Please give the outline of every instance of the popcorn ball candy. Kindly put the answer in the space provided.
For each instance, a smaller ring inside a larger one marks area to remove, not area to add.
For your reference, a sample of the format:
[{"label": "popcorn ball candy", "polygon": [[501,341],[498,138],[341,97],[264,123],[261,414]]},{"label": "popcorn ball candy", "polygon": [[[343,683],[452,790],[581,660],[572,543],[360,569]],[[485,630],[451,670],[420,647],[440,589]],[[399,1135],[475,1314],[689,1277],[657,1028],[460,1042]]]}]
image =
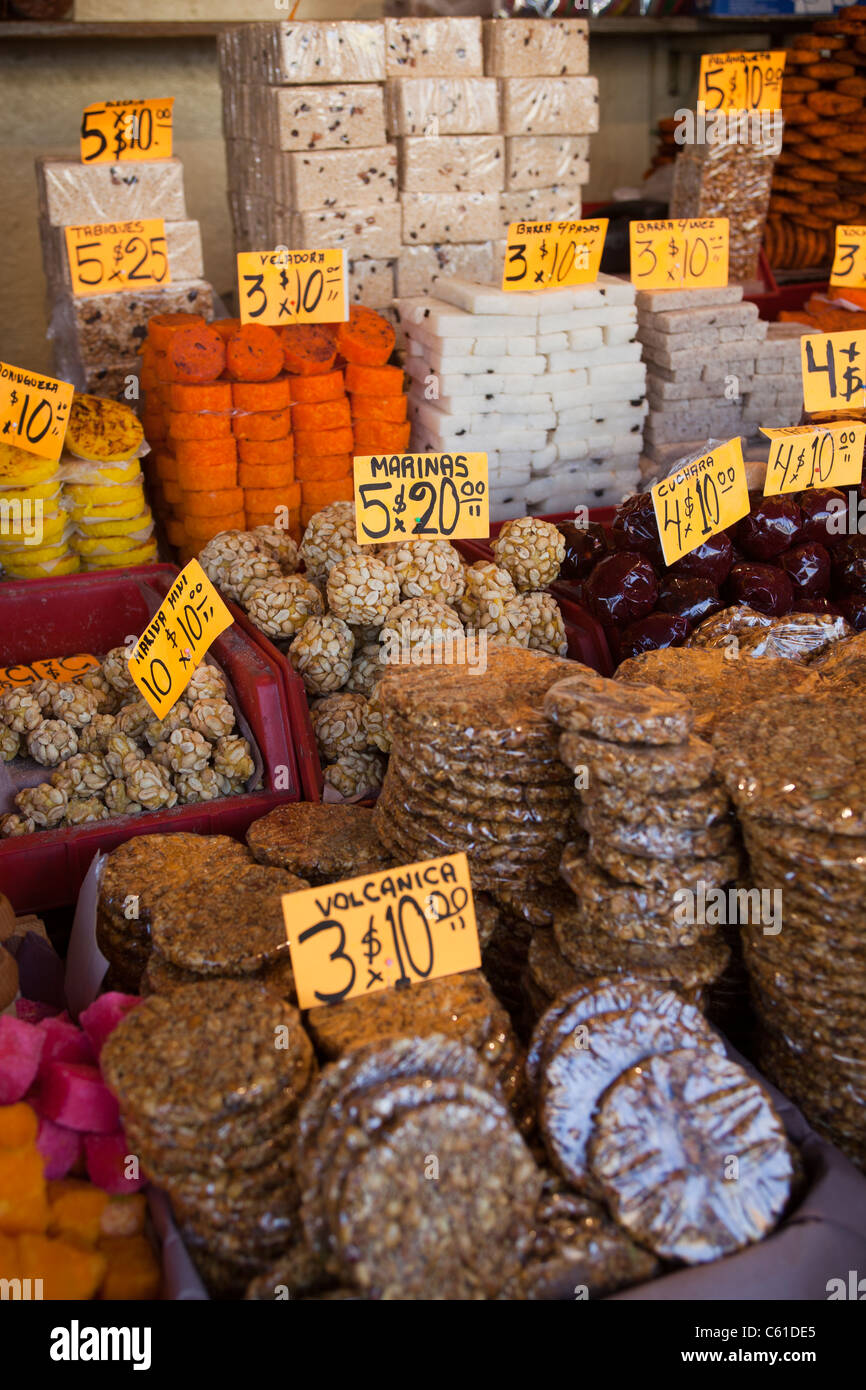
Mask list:
[{"label": "popcorn ball candy", "polygon": [[542,588],[557,579],[565,553],[565,539],[555,525],[533,517],[525,517],[506,523],[493,543],[492,548],[497,563],[507,570],[520,593]]},{"label": "popcorn ball candy", "polygon": [[403,598],[429,597],[451,605],[463,595],[465,584],[462,561],[458,551],[449,542],[442,540],[416,540],[385,546],[380,554],[396,572]]},{"label": "popcorn ball candy", "polygon": [[391,736],[387,729],[385,710],[381,700],[381,688],[377,686],[373,691],[366,703],[364,711],[364,728],[367,744],[373,746],[383,753],[389,753],[391,748]]},{"label": "popcorn ball candy", "polygon": [[141,752],[136,742],[126,734],[116,731],[108,738],[104,756],[106,764],[112,774],[116,777],[122,776],[124,771],[124,762],[127,757],[141,758]]},{"label": "popcorn ball candy", "polygon": [[65,791],[68,797],[81,796],[103,791],[111,779],[103,757],[96,753],[79,752],[66,760],[52,775],[50,784]]},{"label": "popcorn ball candy", "polygon": [[201,733],[191,728],[174,730],[168,741],[170,746],[169,763],[171,768],[175,773],[201,771],[209,764],[211,756],[211,744]]},{"label": "popcorn ball candy", "polygon": [[109,812],[101,800],[97,797],[74,797],[69,800],[66,813],[66,824],[76,825],[108,818]]},{"label": "popcorn ball candy", "polygon": [[363,646],[374,643],[378,643],[381,629],[381,620],[370,624],[359,624],[349,623],[355,643],[356,650]]},{"label": "popcorn ball candy", "polygon": [[290,661],[303,679],[308,694],[316,695],[330,693],[341,688],[348,678],[354,649],[354,640],[347,623],[332,615],[309,618],[288,648]]},{"label": "popcorn ball candy", "polygon": [[138,801],[145,810],[155,810],[175,806],[178,798],[167,771],[149,759],[139,758],[137,762],[127,766],[125,781],[127,792],[131,800]]},{"label": "popcorn ball candy", "polygon": [[113,690],[121,693],[128,692],[137,699],[138,692],[129,670],[127,649],[121,645],[112,649],[106,656],[102,664],[102,669],[105,679]]},{"label": "popcorn ball candy", "polygon": [[231,783],[231,790],[242,790],[255,771],[255,764],[249,742],[240,735],[229,735],[218,740],[213,748],[213,767],[216,774]]},{"label": "popcorn ball candy", "polygon": [[35,832],[37,827],[35,821],[28,816],[10,813],[0,816],[0,837],[10,838]]},{"label": "popcorn ball candy", "polygon": [[85,725],[78,733],[78,744],[79,752],[103,754],[107,751],[108,741],[111,736],[118,731],[114,715],[107,713],[96,713],[89,724]]},{"label": "popcorn ball candy", "polygon": [[374,555],[363,554],[346,557],[331,568],[327,583],[327,592],[330,609],[338,618],[358,624],[374,624],[377,620],[381,622],[390,609],[399,602],[400,592],[398,579],[393,569]]},{"label": "popcorn ball candy", "polygon": [[507,603],[517,597],[517,590],[507,570],[492,562],[479,561],[464,570],[465,589],[463,595],[454,606],[467,626],[478,626],[478,612],[483,607],[491,614],[495,614]]},{"label": "popcorn ball candy", "polygon": [[113,712],[116,693],[108,681],[101,667],[86,671],[76,682],[97,696],[98,710],[105,713]]},{"label": "popcorn ball candy", "polygon": [[324,769],[323,776],[325,784],[330,786],[345,798],[355,796],[363,792],[376,792],[384,781],[385,761],[381,754],[368,752],[352,752],[344,754],[333,763]]},{"label": "popcorn ball candy", "polygon": [[369,698],[380,678],[384,668],[380,646],[376,642],[362,645],[359,650],[356,644],[356,654],[353,659],[348,679],[345,687],[348,692],[360,694]]},{"label": "popcorn ball candy", "polygon": [[20,734],[5,725],[0,725],[0,758],[4,761],[11,761],[18,755],[21,741]]},{"label": "popcorn ball candy", "polygon": [[485,631],[491,641],[496,640],[505,645],[527,647],[529,642],[531,627],[531,615],[518,597],[502,605],[496,604],[493,610],[489,610],[483,605],[479,608],[476,621],[478,629]]},{"label": "popcorn ball candy", "polygon": [[149,755],[152,761],[169,770],[171,769],[172,745],[165,739],[158,742],[151,747]]},{"label": "popcorn ball candy", "polygon": [[55,766],[78,751],[78,740],[76,732],[70,725],[61,720],[43,720],[27,737],[27,746],[31,757],[43,766]]},{"label": "popcorn ball candy", "polygon": [[70,683],[59,687],[50,704],[51,715],[54,719],[64,721],[72,727],[79,729],[88,724],[98,711],[99,702],[96,694],[80,686]]},{"label": "popcorn ball candy", "polygon": [[463,632],[463,625],[456,611],[445,603],[431,598],[423,597],[405,600],[395,605],[387,614],[379,635],[381,660],[385,663],[391,665],[411,662],[413,652],[426,652],[431,649],[435,633],[445,637],[454,632]]},{"label": "popcorn ball candy", "polygon": [[43,828],[51,828],[61,823],[65,816],[68,800],[65,792],[49,783],[42,783],[35,787],[24,788],[15,795],[15,804],[22,816],[31,820],[37,826]]},{"label": "popcorn ball candy", "polygon": [[278,579],[266,580],[250,594],[246,607],[247,615],[259,630],[271,638],[284,639],[294,637],[309,617],[324,614],[324,602],[319,589],[303,574],[290,574]]},{"label": "popcorn ball candy", "polygon": [[369,745],[365,730],[365,715],[366,699],[361,695],[342,692],[324,697],[311,711],[312,724],[321,756],[327,762],[332,762],[344,753],[363,750]]},{"label": "popcorn ball candy", "polygon": [[127,791],[125,780],[121,778],[115,778],[106,787],[104,795],[104,803],[110,815],[139,814],[143,809],[142,805],[130,797]]},{"label": "popcorn ball candy", "polygon": [[353,502],[345,501],[332,504],[314,515],[307,526],[301,542],[300,554],[310,578],[317,576],[327,577],[332,566],[350,555],[359,555],[370,549],[357,543]]},{"label": "popcorn ball candy", "polygon": [[259,550],[269,555],[279,563],[283,574],[293,574],[298,570],[300,562],[298,546],[288,531],[276,526],[268,525],[260,525],[252,529],[252,536],[256,538]]},{"label": "popcorn ball candy", "polygon": [[568,644],[562,614],[556,601],[552,595],[542,592],[531,592],[520,597],[516,601],[528,615],[530,623],[529,648],[545,651],[561,657],[567,654]]},{"label": "popcorn ball candy", "polygon": [[115,717],[115,727],[117,732],[123,733],[136,740],[140,740],[148,727],[153,721],[153,710],[145,700],[139,699],[124,705],[117,713]]},{"label": "popcorn ball candy", "polygon": [[[189,727],[191,708],[188,702],[182,699],[177,702],[161,721],[152,719],[144,728],[144,737],[147,743],[152,747],[165,740],[178,728]],[[219,698],[224,691],[221,685],[216,695],[208,698]],[[191,680],[187,687],[186,694],[190,693]]]},{"label": "popcorn ball candy", "polygon": [[257,552],[251,555],[244,556],[232,563],[224,574],[222,585],[223,592],[231,599],[245,606],[247,599],[264,580],[280,578],[282,573],[278,562],[270,556]]},{"label": "popcorn ball candy", "polygon": [[191,803],[215,800],[226,794],[225,780],[209,765],[200,771],[180,772],[175,779],[175,785],[180,803]]},{"label": "popcorn ball candy", "polygon": [[235,715],[231,704],[222,697],[198,699],[190,710],[190,727],[212,743],[231,732],[235,724]]},{"label": "popcorn ball candy", "polygon": [[[199,699],[208,698],[218,698],[225,695],[226,685],[225,677],[219,668],[209,663],[202,663],[194,672],[185,690],[185,705],[186,717],[185,722],[189,723],[189,711],[192,704]],[[174,709],[180,709],[182,702],[178,702]]]},{"label": "popcorn ball candy", "polygon": [[211,582],[223,588],[223,576],[234,562],[240,558],[260,552],[261,546],[252,533],[235,530],[229,530],[219,533],[205,544],[197,556],[198,560]]},{"label": "popcorn ball candy", "polygon": [[29,693],[37,699],[43,711],[48,709],[54,697],[59,691],[61,687],[58,683],[52,680],[43,678],[31,683],[27,688]]},{"label": "popcorn ball candy", "polygon": [[32,732],[43,720],[43,711],[39,699],[27,690],[11,689],[0,696],[0,720],[15,733],[22,734]]}]

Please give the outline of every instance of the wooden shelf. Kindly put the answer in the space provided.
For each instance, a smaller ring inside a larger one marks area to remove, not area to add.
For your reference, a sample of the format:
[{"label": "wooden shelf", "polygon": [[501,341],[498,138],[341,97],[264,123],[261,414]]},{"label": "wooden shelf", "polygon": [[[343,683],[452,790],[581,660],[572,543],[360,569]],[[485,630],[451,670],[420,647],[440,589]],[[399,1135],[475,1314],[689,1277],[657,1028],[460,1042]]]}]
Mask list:
[{"label": "wooden shelf", "polygon": [[93,41],[97,40],[184,39],[210,38],[244,21],[230,22],[116,22],[94,23],[14,21],[0,21],[0,44],[4,39],[15,40],[37,39]]},{"label": "wooden shelf", "polygon": [[782,15],[744,17],[698,16],[599,18],[589,20],[590,39],[629,36],[660,38],[672,35],[722,35],[726,33],[774,31],[809,27],[818,16]]}]

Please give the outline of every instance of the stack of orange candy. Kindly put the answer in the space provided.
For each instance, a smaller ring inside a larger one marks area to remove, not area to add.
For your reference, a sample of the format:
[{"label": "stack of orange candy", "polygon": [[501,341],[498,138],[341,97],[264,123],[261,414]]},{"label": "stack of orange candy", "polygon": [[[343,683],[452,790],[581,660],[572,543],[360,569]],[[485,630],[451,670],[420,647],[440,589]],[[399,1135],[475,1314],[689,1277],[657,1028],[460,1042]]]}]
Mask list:
[{"label": "stack of orange candy", "polygon": [[394,347],[394,330],[383,317],[362,306],[353,306],[345,323],[273,328],[226,319],[209,324],[193,314],[157,315],[150,320],[148,337],[142,349],[142,385],[148,396],[143,416],[145,434],[154,451],[150,462],[152,502],[164,517],[168,538],[185,559],[197,553],[208,539],[222,531],[280,523],[297,539],[312,515],[331,502],[353,498],[352,462],[354,454],[401,453],[408,447],[410,430],[402,369],[386,365]]}]

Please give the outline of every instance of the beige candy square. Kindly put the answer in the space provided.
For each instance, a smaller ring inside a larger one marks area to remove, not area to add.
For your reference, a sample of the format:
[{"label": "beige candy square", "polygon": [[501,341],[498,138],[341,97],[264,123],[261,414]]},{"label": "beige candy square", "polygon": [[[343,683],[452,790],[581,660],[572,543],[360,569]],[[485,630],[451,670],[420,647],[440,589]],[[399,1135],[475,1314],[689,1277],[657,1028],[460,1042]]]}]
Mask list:
[{"label": "beige candy square", "polygon": [[581,216],[582,206],[579,187],[564,188],[554,187],[503,193],[500,197],[500,214],[504,232],[511,223],[523,221],[578,220]]},{"label": "beige candy square", "polygon": [[481,19],[473,17],[437,17],[429,18],[384,19],[386,76],[463,76],[483,74]]},{"label": "beige candy square", "polygon": [[511,136],[506,141],[506,191],[529,190],[544,186],[585,184],[589,178],[589,137],[585,135],[555,135],[551,136]]},{"label": "beige candy square", "polygon": [[594,77],[537,78],[507,77],[501,79],[502,93],[502,129],[506,135],[591,134],[598,130],[598,82]]},{"label": "beige candy square", "polygon": [[358,207],[394,202],[397,196],[397,150],[395,144],[369,149],[326,151],[309,153],[293,152],[286,155],[289,178],[287,206],[299,211],[321,208]]},{"label": "beige candy square", "polygon": [[402,236],[405,244],[461,243],[484,240],[498,223],[500,194],[496,193],[441,194],[437,193],[404,193],[401,200],[403,220]]},{"label": "beige candy square", "polygon": [[255,27],[269,31],[263,36],[265,46],[270,42],[273,51],[264,58],[270,60],[267,80],[277,85],[307,83],[374,82],[385,80],[384,28],[381,22],[313,21],[298,21]]},{"label": "beige candy square", "polygon": [[40,211],[52,225],[62,226],[145,218],[163,218],[167,221],[180,221],[186,218],[182,164],[178,158],[149,161],[125,161],[115,164],[83,164],[75,160],[46,158],[35,161]]},{"label": "beige candy square", "polygon": [[484,283],[490,283],[494,277],[494,256],[491,242],[456,245],[442,245],[403,247],[397,267],[397,292],[400,297],[435,293],[435,282],[438,276],[456,275]]},{"label": "beige candy square", "polygon": [[498,133],[499,128],[499,108],[498,85],[494,78],[475,77],[412,78],[406,77],[388,80],[386,102],[389,133],[407,136],[420,135],[431,137],[448,135]]},{"label": "beige candy square", "polygon": [[495,76],[579,76],[587,74],[589,69],[588,25],[587,20],[546,18],[541,23],[536,19],[502,19],[486,20],[483,25],[485,71]]},{"label": "beige candy square", "polygon": [[378,310],[392,305],[395,293],[395,259],[349,259],[348,264],[349,289],[351,302],[365,305],[369,308]]},{"label": "beige candy square", "polygon": [[263,93],[266,125],[271,144],[278,149],[290,151],[334,149],[381,146],[386,143],[383,88],[373,83],[254,89]]},{"label": "beige candy square", "polygon": [[136,352],[145,338],[150,317],[160,313],[189,312],[201,313],[207,321],[213,316],[213,291],[211,285],[202,280],[175,281],[163,288],[129,292],[124,291],[109,295],[58,299],[52,323],[56,330],[71,332],[76,338],[81,359],[85,367],[102,365],[116,358],[128,357]]},{"label": "beige candy square", "polygon": [[504,188],[504,140],[498,136],[454,136],[431,139],[420,137],[404,137],[401,142],[401,189],[407,192],[436,192],[449,193],[472,192],[495,192]]},{"label": "beige candy square", "polygon": [[367,257],[377,259],[388,259],[399,255],[401,243],[401,215],[399,203],[394,202],[373,207],[371,206],[297,212],[289,218],[291,237],[286,244],[299,248],[344,247],[350,257]]}]

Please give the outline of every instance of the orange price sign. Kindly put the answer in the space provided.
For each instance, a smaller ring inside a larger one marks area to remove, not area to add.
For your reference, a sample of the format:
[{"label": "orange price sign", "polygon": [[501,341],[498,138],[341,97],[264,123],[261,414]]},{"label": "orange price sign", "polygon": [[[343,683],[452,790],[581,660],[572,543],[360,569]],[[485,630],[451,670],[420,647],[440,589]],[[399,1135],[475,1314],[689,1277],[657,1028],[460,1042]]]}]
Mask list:
[{"label": "orange price sign", "polygon": [[705,288],[722,288],[728,284],[729,219],[725,218],[696,218],[655,221],[634,221],[630,223],[630,279],[637,288],[646,290]]},{"label": "orange price sign", "polygon": [[0,361],[0,442],[53,461],[58,461],[62,451],[74,390],[71,384],[17,368]]},{"label": "orange price sign", "polygon": [[866,288],[866,225],[837,224],[835,231],[835,251],[833,264],[829,280],[830,285],[859,289]]},{"label": "orange price sign", "polygon": [[784,49],[758,52],[732,52],[701,55],[698,98],[708,110],[740,111],[745,110],[775,110],[780,108],[786,56]]},{"label": "orange price sign", "polygon": [[212,643],[234,620],[231,614],[197,560],[193,559],[178,575],[164,601],[131,651],[128,666],[132,678],[144,698],[160,720],[171,710],[184,691],[193,673]]},{"label": "orange price sign", "polygon": [[598,275],[609,219],[599,219],[594,221],[517,222],[509,225],[503,272],[502,287],[504,291],[542,290],[548,288],[562,288],[596,282]]},{"label": "orange price sign", "polygon": [[84,226],[66,226],[65,231],[69,268],[74,296],[104,295],[128,290],[158,287],[171,282],[164,223],[163,219],[145,219],[125,222]]},{"label": "orange price sign", "polygon": [[89,164],[137,160],[164,160],[172,156],[174,98],[107,101],[90,105],[84,109],[80,131],[80,150],[82,163]]},{"label": "orange price sign", "polygon": [[810,412],[844,409],[866,409],[866,332],[851,331],[822,334],[808,334],[801,337],[801,365],[805,411]]},{"label": "orange price sign", "polygon": [[750,504],[740,437],[735,437],[717,448],[688,458],[679,463],[674,473],[654,485],[651,492],[665,562],[668,566],[747,514]]},{"label": "orange price sign", "polygon": [[462,539],[487,537],[489,533],[488,455],[476,452],[463,454],[418,454],[354,457],[354,484],[356,515],[356,537],[360,544],[376,544],[403,539]]},{"label": "orange price sign", "polygon": [[763,495],[773,495],[816,487],[837,488],[859,484],[862,472],[864,449],[866,445],[866,424],[853,421],[840,421],[823,426],[762,428],[762,432],[771,442]]},{"label": "orange price sign", "polygon": [[41,679],[52,680],[60,684],[71,682],[78,679],[85,672],[101,665],[99,659],[92,655],[84,653],[71,656],[40,659],[32,663],[0,668],[0,693],[10,689],[24,687]]},{"label": "orange price sign", "polygon": [[243,323],[259,323],[273,326],[345,321],[349,318],[346,255],[342,248],[290,251],[286,246],[279,246],[274,251],[237,253],[239,314]]},{"label": "orange price sign", "polygon": [[481,957],[467,856],[459,853],[377,872],[283,896],[282,907],[300,1009],[342,1002],[346,999],[479,968]]}]

